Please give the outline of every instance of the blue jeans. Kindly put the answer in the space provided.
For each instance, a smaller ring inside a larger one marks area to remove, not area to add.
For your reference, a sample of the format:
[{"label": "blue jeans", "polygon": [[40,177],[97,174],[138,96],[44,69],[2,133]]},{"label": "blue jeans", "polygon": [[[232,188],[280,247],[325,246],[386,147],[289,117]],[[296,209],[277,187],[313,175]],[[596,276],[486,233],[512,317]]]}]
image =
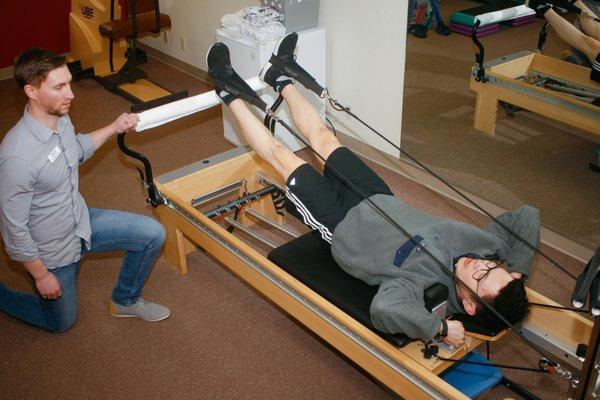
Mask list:
[{"label": "blue jeans", "polygon": [[[82,260],[85,253],[126,251],[118,280],[111,296],[112,300],[121,305],[134,304],[140,295],[142,287],[165,240],[165,230],[160,223],[149,217],[127,212],[89,208],[91,227],[91,249],[82,244]],[[48,270],[56,276],[61,286],[62,297],[56,300],[46,300],[30,294],[10,290],[0,282],[0,309],[9,315],[28,323],[50,331],[64,332],[74,324],[77,314],[77,277],[81,260],[68,265]]]}]

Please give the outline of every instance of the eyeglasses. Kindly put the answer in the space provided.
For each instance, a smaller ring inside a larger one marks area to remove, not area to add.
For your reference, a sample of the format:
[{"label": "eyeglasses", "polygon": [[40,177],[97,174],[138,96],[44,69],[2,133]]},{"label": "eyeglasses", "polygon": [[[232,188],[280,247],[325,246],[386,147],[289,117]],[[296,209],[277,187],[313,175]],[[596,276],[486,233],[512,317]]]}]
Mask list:
[{"label": "eyeglasses", "polygon": [[490,271],[499,267],[505,263],[499,260],[493,260],[487,262],[483,267],[477,270],[472,274],[472,278],[477,281],[475,294],[479,295],[478,290],[480,281],[488,275]]}]

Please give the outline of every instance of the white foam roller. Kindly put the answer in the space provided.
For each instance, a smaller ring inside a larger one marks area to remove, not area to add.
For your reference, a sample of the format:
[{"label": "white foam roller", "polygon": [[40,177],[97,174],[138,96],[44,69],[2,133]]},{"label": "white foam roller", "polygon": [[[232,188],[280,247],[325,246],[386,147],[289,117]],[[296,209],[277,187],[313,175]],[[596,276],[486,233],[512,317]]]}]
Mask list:
[{"label": "white foam roller", "polygon": [[519,5],[514,7],[513,7],[502,10],[497,11],[479,15],[475,17],[475,21],[479,20],[481,22],[480,26],[489,25],[487,24],[497,23],[509,20],[516,18],[531,15],[536,13],[533,10],[524,5]]},{"label": "white foam roller", "polygon": [[[202,94],[176,101],[145,111],[138,114],[140,119],[135,130],[139,132],[161,125],[220,104],[220,97],[213,91]],[[257,91],[266,87],[266,84],[257,77],[246,80],[246,82],[253,90]]]}]

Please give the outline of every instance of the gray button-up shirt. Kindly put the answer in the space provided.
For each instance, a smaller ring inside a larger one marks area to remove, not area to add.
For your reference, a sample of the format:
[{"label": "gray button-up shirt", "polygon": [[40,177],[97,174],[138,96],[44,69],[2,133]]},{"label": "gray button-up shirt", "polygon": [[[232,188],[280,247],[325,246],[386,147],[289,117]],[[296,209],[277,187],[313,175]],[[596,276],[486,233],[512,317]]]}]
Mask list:
[{"label": "gray button-up shirt", "polygon": [[13,128],[7,133],[0,146],[0,229],[8,255],[14,260],[21,262],[30,261],[40,258],[49,269],[67,265],[81,258],[81,238],[89,248],[91,233],[88,208],[78,190],[78,165],[91,157],[95,151],[91,136],[83,134],[75,135],[74,128],[68,116],[61,117],[58,121],[58,131],[54,132],[33,118],[25,108],[23,116]]}]

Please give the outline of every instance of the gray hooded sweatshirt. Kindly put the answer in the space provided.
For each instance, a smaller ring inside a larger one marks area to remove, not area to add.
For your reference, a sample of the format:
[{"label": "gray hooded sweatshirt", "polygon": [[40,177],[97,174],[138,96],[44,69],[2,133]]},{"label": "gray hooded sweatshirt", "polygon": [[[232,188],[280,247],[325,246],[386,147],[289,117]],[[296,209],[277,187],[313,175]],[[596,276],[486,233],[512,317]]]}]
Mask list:
[{"label": "gray hooded sweatshirt", "polygon": [[[426,310],[423,297],[424,290],[435,283],[441,283],[449,288],[448,310],[450,314],[465,312],[458,300],[453,281],[437,262],[424,252],[424,247],[439,260],[449,272],[453,272],[454,260],[466,254],[474,254],[487,258],[506,260],[509,271],[529,275],[534,252],[494,222],[483,229],[467,224],[434,216],[412,207],[394,196],[378,194],[369,199],[402,227],[419,245],[415,245],[413,241],[388,221],[366,200],[351,209],[334,231],[331,251],[335,260],[347,273],[372,285],[380,285],[379,289],[371,304],[370,310],[372,322],[377,329],[390,333],[403,333],[413,338],[432,339],[439,330],[441,319]],[[538,210],[530,206],[523,206],[515,211],[507,212],[499,216],[499,220],[533,245],[538,245],[540,227]]]}]

